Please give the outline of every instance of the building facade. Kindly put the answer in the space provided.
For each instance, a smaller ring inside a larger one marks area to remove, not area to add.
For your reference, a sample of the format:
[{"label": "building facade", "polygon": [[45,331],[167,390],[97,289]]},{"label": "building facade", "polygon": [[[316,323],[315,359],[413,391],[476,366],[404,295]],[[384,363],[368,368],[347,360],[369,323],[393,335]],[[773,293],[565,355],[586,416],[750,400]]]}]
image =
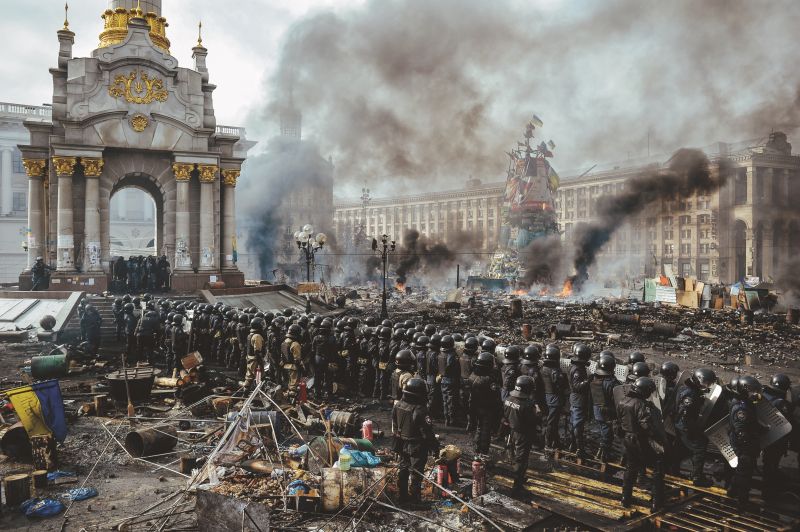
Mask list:
[{"label": "building facade", "polygon": [[[663,199],[648,207],[617,229],[599,256],[601,264],[615,264],[614,273],[632,277],[651,276],[671,270],[677,275],[693,276],[706,281],[730,283],[751,276],[774,281],[783,261],[800,253],[800,162],[800,157],[793,155],[784,133],[775,132],[767,139],[730,144],[718,143],[704,150],[713,161],[725,157],[733,165],[732,176],[719,191],[684,199]],[[404,230],[414,228],[427,236],[446,240],[453,231],[480,232],[484,250],[493,250],[497,243],[504,190],[503,181],[485,186],[472,179],[463,190],[436,192],[422,195],[371,200],[366,206],[358,202],[336,202],[334,218],[338,239],[353,234],[363,222],[369,236],[386,234],[400,242]],[[572,242],[577,227],[596,218],[599,198],[624,192],[627,179],[646,171],[659,169],[665,162],[649,162],[645,164],[615,166],[582,175],[562,178],[555,200],[562,240]]]},{"label": "building facade", "polygon": [[[56,268],[50,288],[65,290],[88,286],[101,291],[107,286],[111,268],[110,202],[115,193],[132,186],[150,193],[155,203],[155,250],[170,257],[174,273],[172,286],[179,290],[200,288],[212,279],[225,280],[230,286],[241,285],[244,280],[233,259],[235,236],[235,187],[249,145],[240,143],[239,128],[217,127],[206,59],[208,52],[200,39],[193,48],[194,68],[181,67],[169,52],[170,42],[166,35],[166,19],[161,16],[161,0],[145,2],[146,12],[135,1],[112,0],[102,17],[105,21],[99,44],[90,57],[76,58],[71,54],[75,35],[66,25],[57,32],[59,47],[57,66],[51,69],[54,90],[51,115],[27,119],[23,122],[31,137],[19,146],[28,179],[27,268],[39,255]],[[20,278],[21,287],[30,283],[26,271]]]}]

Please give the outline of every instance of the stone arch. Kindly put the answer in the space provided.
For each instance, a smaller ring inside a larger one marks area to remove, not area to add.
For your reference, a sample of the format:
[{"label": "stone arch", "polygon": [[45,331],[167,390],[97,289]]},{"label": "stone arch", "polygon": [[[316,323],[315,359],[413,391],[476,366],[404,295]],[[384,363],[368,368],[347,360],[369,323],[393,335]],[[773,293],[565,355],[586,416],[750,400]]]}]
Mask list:
[{"label": "stone arch", "polygon": [[743,279],[746,274],[747,242],[747,232],[748,228],[746,222],[738,219],[734,221],[731,238],[733,253],[733,267],[734,279],[737,281]]},{"label": "stone arch", "polygon": [[[164,195],[163,191],[153,177],[146,174],[134,173],[122,177],[116,182],[110,191],[109,196],[109,204],[116,193],[127,188],[135,188],[144,192],[150,196],[153,200],[155,205],[155,224],[154,245],[155,255],[161,255],[164,248],[164,201]],[[110,248],[110,236],[109,234],[109,250]]]}]

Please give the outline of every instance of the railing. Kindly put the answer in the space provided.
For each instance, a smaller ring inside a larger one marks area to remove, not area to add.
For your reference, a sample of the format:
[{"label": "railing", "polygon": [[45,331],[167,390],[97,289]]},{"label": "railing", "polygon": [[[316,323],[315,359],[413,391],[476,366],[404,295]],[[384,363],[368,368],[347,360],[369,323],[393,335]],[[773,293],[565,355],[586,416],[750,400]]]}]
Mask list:
[{"label": "railing", "polygon": [[0,114],[20,116],[40,117],[49,118],[52,116],[52,108],[45,106],[37,106],[0,102]]},{"label": "railing", "polygon": [[216,128],[216,133],[219,134],[234,136],[238,136],[241,140],[242,139],[246,138],[246,131],[244,127],[231,126],[218,125]]}]

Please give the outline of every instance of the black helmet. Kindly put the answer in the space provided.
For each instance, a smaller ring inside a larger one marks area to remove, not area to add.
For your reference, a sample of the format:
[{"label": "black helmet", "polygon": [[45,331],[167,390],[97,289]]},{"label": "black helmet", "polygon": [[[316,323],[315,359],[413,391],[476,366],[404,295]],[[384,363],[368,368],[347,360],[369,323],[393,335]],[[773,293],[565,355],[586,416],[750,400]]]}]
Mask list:
[{"label": "black helmet", "polygon": [[736,391],[740,398],[744,399],[748,399],[752,401],[759,401],[761,398],[762,386],[755,377],[749,375],[739,376],[738,382],[736,387]]},{"label": "black helmet", "polygon": [[442,338],[439,334],[435,334],[430,337],[429,342],[429,347],[433,349],[439,349],[441,342]]},{"label": "black helmet", "polygon": [[375,327],[378,323],[378,318],[375,316],[369,316],[366,320],[366,325],[369,327]]},{"label": "black helmet", "polygon": [[143,297],[144,302],[145,301],[149,301],[152,299],[152,295],[148,293],[145,293]]},{"label": "black helmet", "polygon": [[122,299],[124,303],[127,303],[132,301],[132,298],[130,294],[127,294],[123,295]]},{"label": "black helmet", "polygon": [[417,377],[410,378],[402,390],[403,396],[402,395],[403,401],[414,404],[423,404],[427,398],[427,387],[425,381]]},{"label": "black helmet", "polygon": [[714,371],[708,368],[697,368],[689,380],[698,388],[705,391],[709,390],[711,386],[715,383],[717,379]]},{"label": "black helmet", "polygon": [[302,334],[302,330],[300,326],[296,324],[292,324],[288,329],[287,333],[287,337],[294,340],[299,340]]},{"label": "black helmet", "polygon": [[395,357],[395,362],[397,367],[402,370],[410,370],[413,366],[415,361],[415,357],[411,351],[407,349],[403,349],[398,352]]},{"label": "black helmet", "polygon": [[391,337],[392,332],[390,328],[388,327],[382,327],[379,334],[381,339],[385,340],[389,340]]},{"label": "black helmet", "polygon": [[631,370],[631,375],[638,378],[645,377],[649,377],[651,372],[649,365],[645,362],[636,362],[633,366]]},{"label": "black helmet", "polygon": [[365,327],[363,330],[363,336],[368,339],[372,337],[375,332],[375,330],[371,327]]},{"label": "black helmet", "polygon": [[115,298],[113,303],[115,307],[118,307],[122,305],[123,303],[123,302],[122,298],[116,297],[118,298]]},{"label": "black helmet", "polygon": [[784,393],[784,394],[789,391],[791,384],[790,378],[786,374],[778,373],[773,376],[770,381],[769,388]]},{"label": "black helmet", "polygon": [[317,316],[312,320],[312,324],[317,327],[319,327],[322,323],[323,319],[322,316]]},{"label": "black helmet", "polygon": [[441,338],[440,345],[441,349],[453,349],[454,347],[454,340],[452,336],[450,335],[446,335]]},{"label": "black helmet", "polygon": [[596,369],[595,368],[595,373],[599,375],[613,375],[616,366],[616,362],[615,358],[611,352],[606,350],[601,352],[599,358]]},{"label": "black helmet", "polygon": [[392,332],[392,338],[396,339],[397,340],[401,340],[405,338],[405,330],[401,328],[395,328]]},{"label": "black helmet", "polygon": [[591,349],[588,345],[579,342],[574,345],[573,350],[574,359],[580,361],[586,362],[590,360],[591,354]]},{"label": "black helmet", "polygon": [[385,327],[392,328],[393,324],[392,323],[389,319],[384,319],[381,323],[382,326]]},{"label": "black helmet", "polygon": [[140,307],[141,303],[141,299],[138,297],[134,297],[132,301],[132,302],[136,307]]},{"label": "black helmet", "polygon": [[175,314],[174,318],[173,319],[173,325],[178,326],[182,325],[184,319],[183,315],[179,314]]},{"label": "black helmet", "polygon": [[464,340],[463,336],[459,333],[453,333],[452,335],[455,342],[460,342],[464,341]]},{"label": "black helmet", "polygon": [[632,389],[639,397],[644,398],[648,398],[655,391],[656,387],[654,380],[646,376],[637,378],[634,383]]},{"label": "black helmet", "polygon": [[557,345],[551,343],[546,346],[544,358],[548,361],[556,361],[560,360],[561,352]]},{"label": "black helmet", "polygon": [[541,351],[538,345],[534,344],[530,344],[525,347],[523,351],[523,357],[522,362],[523,364],[530,363],[534,363],[539,360],[541,355]]},{"label": "black helmet", "polygon": [[429,337],[436,333],[436,327],[432,324],[428,324],[424,326],[423,332]]},{"label": "black helmet", "polygon": [[515,364],[519,362],[522,351],[520,347],[515,345],[516,346],[509,346],[506,350],[504,357],[501,362],[504,364]]},{"label": "black helmet", "polygon": [[429,342],[429,338],[423,334],[417,338],[415,342],[415,346],[419,348],[423,348],[427,347]]},{"label": "black helmet", "polygon": [[169,312],[167,315],[166,319],[167,323],[172,323],[175,315],[177,314],[173,312]]},{"label": "black helmet", "polygon": [[628,364],[632,366],[636,363],[639,362],[644,362],[645,358],[644,354],[638,351],[632,351],[628,356]]},{"label": "black helmet", "polygon": [[494,340],[490,338],[485,338],[481,344],[481,348],[484,352],[488,352],[494,354],[494,353],[496,349],[496,344]]},{"label": "black helmet", "polygon": [[277,328],[281,328],[285,325],[285,321],[286,321],[284,317],[279,315],[272,320],[272,324]]},{"label": "black helmet", "polygon": [[232,321],[237,319],[237,315],[235,310],[229,310],[225,315],[225,319],[229,321]]},{"label": "black helmet", "polygon": [[270,312],[266,312],[264,317],[265,321],[265,322],[270,323],[274,320],[275,316],[274,313]]},{"label": "black helmet", "polygon": [[124,312],[129,314],[134,312],[135,306],[132,304],[134,303],[126,303],[123,308],[123,310]]},{"label": "black helmet", "polygon": [[304,315],[298,319],[298,323],[301,327],[305,328],[308,326],[309,320],[308,316]]},{"label": "black helmet", "polygon": [[357,319],[353,317],[349,317],[346,322],[348,326],[349,326],[354,329],[358,326],[358,321]]},{"label": "black helmet", "polygon": [[406,322],[405,320],[404,327],[407,328],[414,328],[416,324],[415,323],[413,320],[407,320]]},{"label": "black helmet", "polygon": [[415,329],[411,328],[407,328],[405,332],[405,338],[407,342],[413,341],[414,334],[416,333]]},{"label": "black helmet", "polygon": [[660,371],[660,375],[669,380],[673,380],[676,378],[679,371],[679,366],[675,363],[671,361],[665,361],[661,366]]},{"label": "black helmet", "polygon": [[529,397],[532,391],[533,391],[534,381],[531,377],[526,375],[522,375],[517,378],[515,383],[514,392],[524,397]]},{"label": "black helmet", "polygon": [[265,323],[263,319],[259,317],[255,317],[250,323],[250,327],[252,331],[261,332],[263,331],[265,327]]},{"label": "black helmet", "polygon": [[471,354],[477,353],[479,348],[479,344],[476,338],[470,337],[465,340],[465,344],[464,349],[465,352]]},{"label": "black helmet", "polygon": [[247,314],[240,314],[238,317],[239,324],[248,325],[250,321],[250,316]]},{"label": "black helmet", "polygon": [[284,308],[283,315],[286,317],[291,317],[293,313],[293,309],[290,308],[286,308],[285,310]]},{"label": "black helmet", "polygon": [[494,365],[494,355],[488,352],[483,352],[478,355],[477,359],[473,363],[473,367],[475,370],[476,374],[480,374],[487,375],[488,373]]},{"label": "black helmet", "polygon": [[417,324],[414,328],[415,331],[418,332],[424,333],[424,326],[421,324]]}]

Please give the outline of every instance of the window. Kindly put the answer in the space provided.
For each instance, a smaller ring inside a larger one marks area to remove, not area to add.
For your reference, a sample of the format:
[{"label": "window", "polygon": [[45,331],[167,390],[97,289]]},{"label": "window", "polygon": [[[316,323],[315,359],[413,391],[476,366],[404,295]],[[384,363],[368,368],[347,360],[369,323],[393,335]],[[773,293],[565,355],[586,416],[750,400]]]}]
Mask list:
[{"label": "window", "polygon": [[662,225],[665,226],[671,226],[673,221],[673,218],[670,216],[664,216],[666,217],[662,217]]},{"label": "window", "polygon": [[691,237],[691,230],[689,229],[685,229],[681,230],[681,238],[684,239],[690,239]]},{"label": "window", "polygon": [[679,223],[682,225],[686,225],[691,223],[691,216],[687,215],[684,215],[679,217]]},{"label": "window", "polygon": [[706,279],[708,278],[710,274],[710,270],[709,263],[707,262],[701,262],[700,265],[700,279]]},{"label": "window", "polygon": [[22,161],[22,155],[19,149],[14,148],[12,158],[13,173],[20,174],[24,174],[25,170]]},{"label": "window", "polygon": [[673,253],[674,249],[674,245],[672,244],[664,244],[663,247],[663,254],[666,256],[671,256]]},{"label": "window", "polygon": [[681,264],[681,273],[683,277],[687,277],[691,276],[691,263],[687,262],[685,262]]},{"label": "window", "polygon": [[710,230],[708,229],[703,229],[699,231],[699,237],[702,239],[708,239],[710,235]]},{"label": "window", "polygon": [[700,243],[699,249],[701,254],[707,254],[709,253],[710,245],[707,243],[702,243],[701,245]]},{"label": "window", "polygon": [[663,239],[666,240],[672,240],[674,236],[673,237],[673,232],[674,231],[665,229],[664,231],[663,229]]},{"label": "window", "polygon": [[26,205],[26,192],[13,192],[13,211],[18,212],[22,212],[26,211],[27,206]]},{"label": "window", "polygon": [[710,222],[710,215],[705,214],[703,215],[698,216],[698,222],[701,224],[709,224]]},{"label": "window", "polygon": [[681,244],[680,247],[680,251],[681,255],[690,255],[691,251],[691,244]]}]

